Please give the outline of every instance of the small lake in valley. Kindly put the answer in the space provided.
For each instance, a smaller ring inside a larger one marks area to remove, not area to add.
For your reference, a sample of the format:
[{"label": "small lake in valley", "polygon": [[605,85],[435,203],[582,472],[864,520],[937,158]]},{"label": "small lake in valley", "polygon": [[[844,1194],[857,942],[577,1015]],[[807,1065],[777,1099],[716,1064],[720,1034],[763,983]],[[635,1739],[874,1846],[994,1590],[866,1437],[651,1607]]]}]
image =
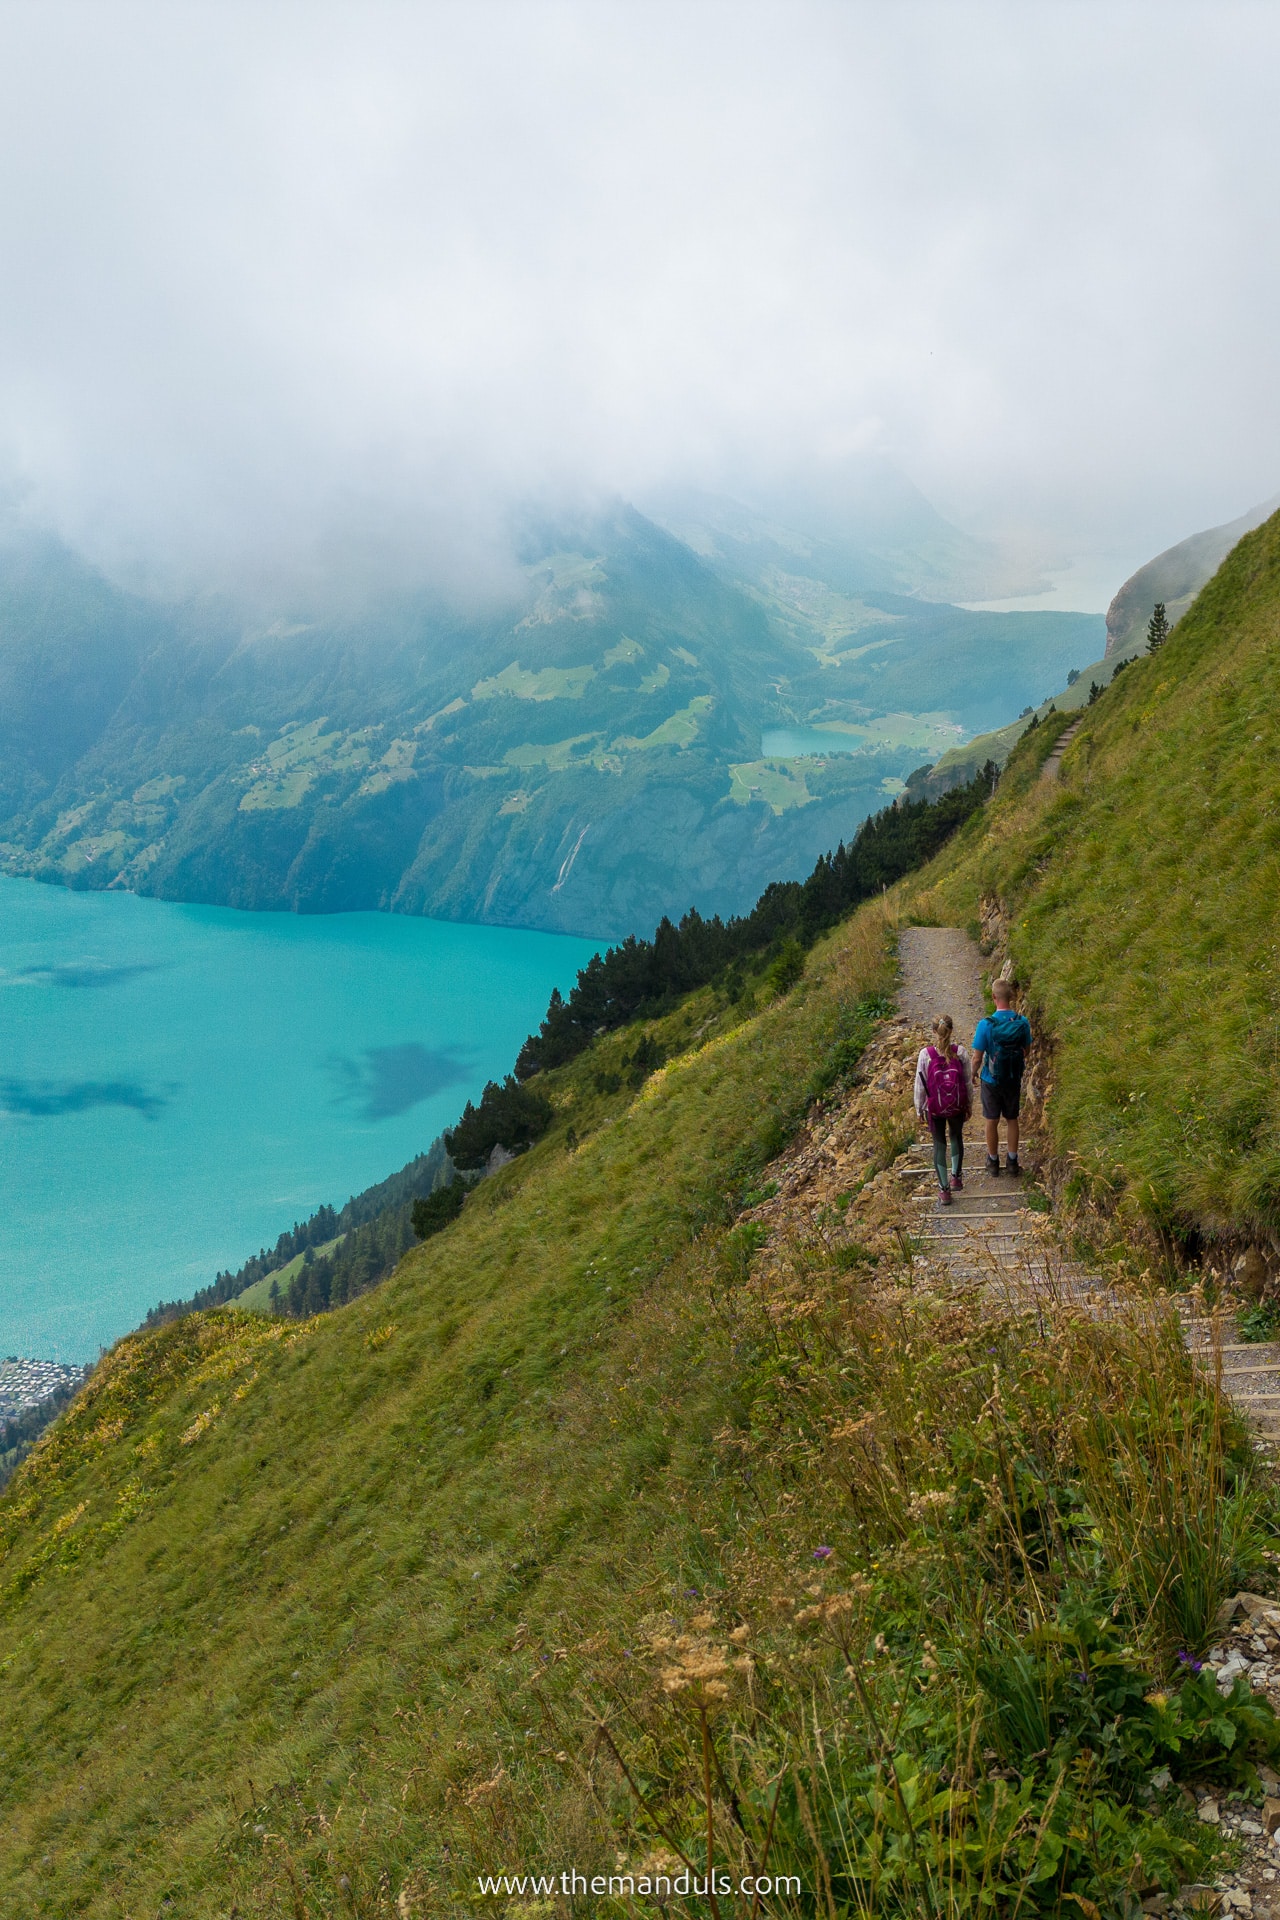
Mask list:
[{"label": "small lake in valley", "polygon": [[123,892],[78,892],[0,876],[0,1354],[83,1362],[139,1322],[157,1300],[187,1297],[326,1202],[336,1206],[422,1152],[490,1078],[505,1075],[556,986],[566,991],[597,943],[565,936],[371,913],[315,916],[241,912],[143,899]]}]

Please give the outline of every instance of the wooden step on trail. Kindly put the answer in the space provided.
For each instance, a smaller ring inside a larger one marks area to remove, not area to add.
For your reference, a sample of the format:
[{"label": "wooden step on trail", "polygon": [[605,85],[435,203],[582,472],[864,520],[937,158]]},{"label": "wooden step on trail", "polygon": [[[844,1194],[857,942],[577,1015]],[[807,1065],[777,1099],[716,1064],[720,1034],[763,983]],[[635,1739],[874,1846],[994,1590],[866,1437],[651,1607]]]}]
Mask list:
[{"label": "wooden step on trail", "polygon": [[[939,1264],[953,1281],[992,1286],[1004,1282],[1012,1300],[1031,1308],[1063,1305],[1092,1320],[1102,1320],[1115,1311],[1119,1300],[1104,1277],[1090,1273],[1075,1260],[1059,1260],[1045,1243],[1048,1215],[1027,1205],[1019,1189],[1008,1179],[1003,1187],[983,1169],[944,1207],[926,1192],[913,1197],[913,1233],[925,1259]],[[1239,1341],[1233,1317],[1197,1314],[1178,1304],[1184,1339],[1198,1372],[1217,1376],[1224,1393],[1249,1421],[1256,1446],[1268,1452],[1280,1443],[1280,1342],[1250,1343]],[[898,1170],[903,1177],[932,1183],[935,1176],[932,1161]]]},{"label": "wooden step on trail", "polygon": [[1042,782],[1051,783],[1055,782],[1060,778],[1063,755],[1079,732],[1083,722],[1082,714],[1060,734],[1043,766],[1040,778]]},{"label": "wooden step on trail", "polygon": [[[1102,1321],[1128,1305],[1102,1275],[1092,1274],[1052,1240],[1051,1217],[1028,1206],[1018,1176],[986,1171],[981,1128],[969,1135],[964,1187],[946,1207],[936,1205],[936,1174],[930,1147],[916,1139],[891,1169],[914,1216],[909,1233],[920,1264],[933,1269],[943,1283],[965,1288],[1002,1289],[1013,1312],[1063,1307],[1089,1321]],[[897,949],[903,976],[899,996],[900,1020],[923,1033],[938,1010],[950,1012],[961,1038],[971,1035],[986,1006],[982,990],[983,956],[971,936],[958,927],[911,927],[902,929]],[[1280,1447],[1280,1343],[1241,1343],[1234,1316],[1208,1314],[1189,1300],[1176,1302],[1184,1340],[1199,1372],[1220,1379],[1224,1392],[1250,1422],[1256,1448],[1269,1454]],[[1063,757],[1085,722],[1082,711],[1071,718],[1054,741],[1040,778],[1050,784],[1060,779]]]}]

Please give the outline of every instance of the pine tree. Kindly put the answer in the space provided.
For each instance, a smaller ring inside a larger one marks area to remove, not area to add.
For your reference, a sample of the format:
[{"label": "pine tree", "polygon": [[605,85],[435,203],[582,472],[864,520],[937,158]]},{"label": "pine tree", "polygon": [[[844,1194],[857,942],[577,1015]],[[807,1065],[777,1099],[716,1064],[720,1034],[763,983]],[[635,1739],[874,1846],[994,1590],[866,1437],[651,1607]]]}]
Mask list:
[{"label": "pine tree", "polygon": [[1148,625],[1147,636],[1147,650],[1149,654],[1155,654],[1162,648],[1169,635],[1170,628],[1166,615],[1165,603],[1157,601]]}]

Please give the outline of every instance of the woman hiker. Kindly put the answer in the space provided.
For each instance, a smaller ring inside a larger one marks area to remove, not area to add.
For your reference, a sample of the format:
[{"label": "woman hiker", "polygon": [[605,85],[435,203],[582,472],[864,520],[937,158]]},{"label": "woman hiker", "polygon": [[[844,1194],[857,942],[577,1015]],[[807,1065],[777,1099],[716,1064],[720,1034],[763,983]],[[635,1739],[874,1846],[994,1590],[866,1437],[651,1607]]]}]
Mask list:
[{"label": "woman hiker", "polygon": [[[950,1017],[942,1014],[933,1021],[934,1044],[924,1046],[918,1057],[915,1084],[915,1106],[920,1118],[928,1124],[932,1133],[934,1161],[939,1190],[938,1206],[951,1205],[952,1190],[963,1189],[963,1127],[972,1107],[965,1051],[952,1042],[953,1023]],[[948,1181],[947,1158],[948,1136],[951,1150],[951,1175]]]}]

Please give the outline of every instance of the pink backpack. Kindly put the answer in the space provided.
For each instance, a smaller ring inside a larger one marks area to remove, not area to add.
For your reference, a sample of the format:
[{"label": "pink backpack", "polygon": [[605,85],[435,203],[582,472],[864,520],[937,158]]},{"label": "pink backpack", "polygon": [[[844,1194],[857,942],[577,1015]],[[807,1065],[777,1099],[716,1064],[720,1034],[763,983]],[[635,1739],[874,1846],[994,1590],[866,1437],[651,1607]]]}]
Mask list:
[{"label": "pink backpack", "polygon": [[958,1116],[968,1111],[968,1099],[963,1062],[957,1053],[945,1058],[931,1045],[926,1049],[929,1057],[925,1075],[928,1114],[932,1117],[943,1118]]}]

